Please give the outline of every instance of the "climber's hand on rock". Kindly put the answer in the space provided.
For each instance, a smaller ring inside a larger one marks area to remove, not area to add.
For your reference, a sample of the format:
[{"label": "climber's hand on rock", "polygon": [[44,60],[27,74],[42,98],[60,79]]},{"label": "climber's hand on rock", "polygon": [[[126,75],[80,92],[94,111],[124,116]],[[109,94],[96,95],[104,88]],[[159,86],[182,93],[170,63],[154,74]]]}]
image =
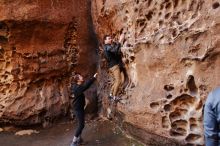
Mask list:
[{"label": "climber's hand on rock", "polygon": [[124,58],[122,58],[122,62],[126,64],[128,63],[128,59]]},{"label": "climber's hand on rock", "polygon": [[96,78],[97,78],[98,73],[95,73],[93,77]]}]

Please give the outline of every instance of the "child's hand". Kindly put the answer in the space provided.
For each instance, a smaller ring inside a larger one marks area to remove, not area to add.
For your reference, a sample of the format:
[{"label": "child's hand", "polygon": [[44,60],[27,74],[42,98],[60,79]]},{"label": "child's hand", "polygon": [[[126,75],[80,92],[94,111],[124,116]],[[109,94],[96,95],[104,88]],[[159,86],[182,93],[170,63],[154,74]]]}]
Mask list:
[{"label": "child's hand", "polygon": [[96,78],[98,74],[99,73],[95,73],[93,77]]},{"label": "child's hand", "polygon": [[123,43],[123,42],[125,38],[125,34],[123,32],[120,36],[119,41],[119,43]]}]

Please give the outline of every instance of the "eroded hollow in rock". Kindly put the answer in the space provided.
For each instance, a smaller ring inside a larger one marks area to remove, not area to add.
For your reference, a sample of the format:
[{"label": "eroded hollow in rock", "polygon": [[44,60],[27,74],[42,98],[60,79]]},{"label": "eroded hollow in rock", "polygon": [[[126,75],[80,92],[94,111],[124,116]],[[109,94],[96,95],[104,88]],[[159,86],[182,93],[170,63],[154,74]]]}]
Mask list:
[{"label": "eroded hollow in rock", "polygon": [[190,143],[192,143],[201,138],[201,135],[195,134],[189,134],[186,138],[185,140]]},{"label": "eroded hollow in rock", "polygon": [[157,102],[152,102],[150,105],[151,108],[155,110],[159,108],[159,103]]},{"label": "eroded hollow in rock", "polygon": [[170,104],[166,104],[164,107],[164,109],[166,112],[171,110],[171,108],[172,108]]},{"label": "eroded hollow in rock", "polygon": [[174,99],[171,104],[182,109],[186,109],[187,110],[195,103],[196,99],[196,98],[191,96],[187,94],[183,94],[179,96]]},{"label": "eroded hollow in rock", "polygon": [[219,7],[220,6],[219,2],[215,2],[214,4],[213,2],[212,8],[215,9]]},{"label": "eroded hollow in rock", "polygon": [[164,90],[168,91],[172,91],[174,88],[174,87],[171,83],[170,85],[166,85],[164,86]]},{"label": "eroded hollow in rock", "polygon": [[170,94],[166,96],[167,99],[171,99],[172,97],[172,95]]},{"label": "eroded hollow in rock", "polygon": [[169,128],[170,124],[169,120],[167,116],[163,116],[162,119],[162,127],[165,128]]},{"label": "eroded hollow in rock", "polygon": [[197,94],[198,90],[197,85],[196,87],[194,76],[190,75],[189,74],[187,81],[186,86],[189,90],[191,93],[192,94]]},{"label": "eroded hollow in rock", "polygon": [[187,130],[188,122],[185,120],[179,119],[181,120],[177,120],[171,124],[171,131],[174,131],[180,135],[185,136],[187,134]]},{"label": "eroded hollow in rock", "polygon": [[186,116],[187,110],[185,109],[175,109],[174,111],[170,113],[169,118],[171,122],[178,120],[179,120],[183,117],[184,117],[185,114]]}]

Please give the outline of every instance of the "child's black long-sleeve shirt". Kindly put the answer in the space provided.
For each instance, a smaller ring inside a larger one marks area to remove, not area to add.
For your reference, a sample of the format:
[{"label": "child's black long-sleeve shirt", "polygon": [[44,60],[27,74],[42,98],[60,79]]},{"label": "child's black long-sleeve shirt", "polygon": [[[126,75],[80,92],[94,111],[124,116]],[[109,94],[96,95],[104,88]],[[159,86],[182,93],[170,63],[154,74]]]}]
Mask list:
[{"label": "child's black long-sleeve shirt", "polygon": [[85,105],[85,96],[83,92],[90,87],[95,80],[97,78],[92,77],[94,78],[92,78],[86,81],[82,84],[80,85],[75,83],[71,85],[71,94],[75,95],[74,96],[73,101],[73,108],[76,110],[83,110]]}]

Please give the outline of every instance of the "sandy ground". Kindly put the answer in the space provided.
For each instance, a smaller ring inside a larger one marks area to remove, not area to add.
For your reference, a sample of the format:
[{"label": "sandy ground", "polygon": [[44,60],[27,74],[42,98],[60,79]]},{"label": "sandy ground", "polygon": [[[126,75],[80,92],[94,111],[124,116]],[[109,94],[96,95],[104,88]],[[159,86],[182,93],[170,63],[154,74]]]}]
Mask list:
[{"label": "sandy ground", "polygon": [[[4,131],[0,132],[0,146],[69,146],[71,142],[76,124],[72,122],[60,122],[56,124],[53,124],[53,126],[49,128],[35,127],[22,128],[8,127],[1,127]],[[99,120],[101,119],[97,120],[86,122],[86,126],[83,132],[82,136],[85,142],[85,146],[143,146],[128,138],[123,135],[119,129],[115,128],[114,124],[110,121],[106,120]],[[33,133],[30,135],[25,135],[19,136],[15,135],[15,133],[21,130],[26,130],[28,129],[35,130],[40,133]]]}]

